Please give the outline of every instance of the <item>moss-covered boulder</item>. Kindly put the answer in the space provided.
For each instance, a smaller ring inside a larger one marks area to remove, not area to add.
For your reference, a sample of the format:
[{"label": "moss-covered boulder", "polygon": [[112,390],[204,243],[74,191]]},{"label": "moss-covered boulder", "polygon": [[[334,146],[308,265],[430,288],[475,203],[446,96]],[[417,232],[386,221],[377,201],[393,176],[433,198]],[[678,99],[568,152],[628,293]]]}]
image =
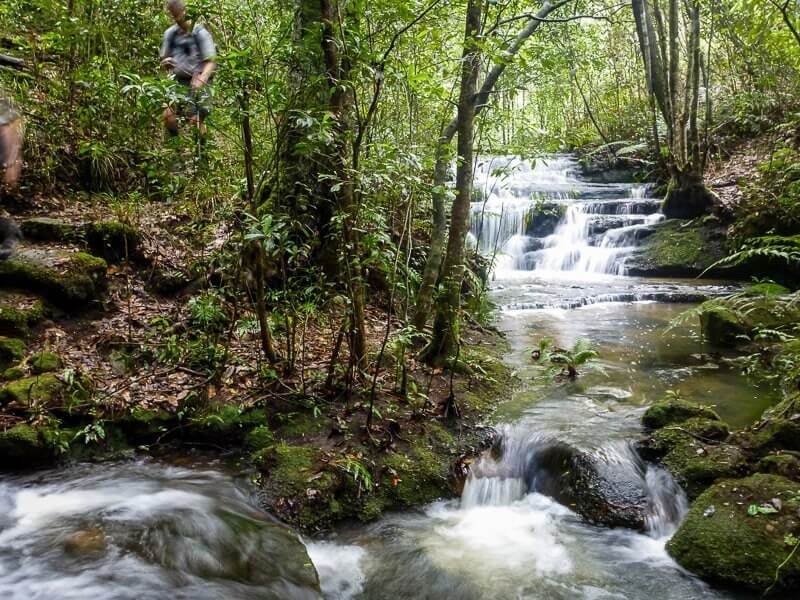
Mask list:
[{"label": "moss-covered boulder", "polygon": [[18,362],[24,356],[26,347],[24,342],[19,339],[0,336],[0,369],[4,369],[14,363]]},{"label": "moss-covered boulder", "polygon": [[59,355],[55,353],[47,351],[42,351],[31,356],[28,360],[31,370],[35,374],[41,374],[56,371],[63,367],[63,362]]},{"label": "moss-covered boulder", "polygon": [[777,453],[765,456],[759,462],[757,466],[757,472],[764,473],[779,475],[795,481],[800,481],[800,458],[790,454]]},{"label": "moss-covered boulder", "polygon": [[693,403],[679,398],[665,398],[649,406],[642,418],[642,424],[649,429],[658,429],[668,425],[680,423],[693,418],[700,418],[715,421],[720,421],[720,417],[711,408]]},{"label": "moss-covered boulder", "polygon": [[726,479],[716,483],[695,500],[684,522],[667,545],[667,550],[681,566],[714,583],[761,592],[765,591],[777,581],[773,591],[788,591],[800,585],[800,556],[798,552],[779,569],[780,565],[788,558],[800,536],[800,496],[797,483],[777,475],[757,474],[744,479]]},{"label": "moss-covered boulder", "polygon": [[17,291],[0,290],[0,335],[13,336],[26,336],[32,326],[39,322],[44,317],[45,311],[44,303],[39,297]]},{"label": "moss-covered boulder", "polygon": [[687,221],[672,219],[663,222],[655,226],[655,232],[647,237],[636,251],[626,261],[626,270],[628,274],[638,276],[675,277],[684,277],[697,276],[726,255],[726,237],[724,229],[717,223],[705,223],[701,220]]},{"label": "moss-covered boulder", "polygon": [[74,224],[57,219],[48,217],[35,217],[26,220],[20,223],[20,228],[25,238],[30,241],[47,242],[64,242],[77,243],[83,241],[85,230],[85,224]]},{"label": "moss-covered boulder", "polygon": [[48,445],[40,432],[28,424],[21,423],[4,430],[0,430],[0,468],[11,469],[22,468],[30,466],[36,466],[49,459],[53,456],[52,450]]},{"label": "moss-covered boulder", "polygon": [[779,450],[800,451],[800,420],[794,419],[773,417],[765,420],[749,430],[739,432],[734,436],[738,444],[757,454],[763,454],[773,451]]},{"label": "moss-covered boulder", "polygon": [[23,378],[25,375],[25,370],[18,366],[6,368],[0,375],[0,380],[13,381]]},{"label": "moss-covered boulder", "polygon": [[703,336],[707,341],[716,346],[731,347],[741,343],[743,337],[749,333],[750,327],[738,314],[729,308],[711,303],[707,303],[703,305],[700,317],[701,331]]},{"label": "moss-covered boulder", "polygon": [[110,220],[87,224],[86,230],[86,241],[92,253],[114,263],[127,259],[142,260],[142,236],[135,228],[128,224],[117,221]]},{"label": "moss-covered boulder", "polygon": [[102,259],[82,252],[72,253],[52,248],[35,248],[28,247],[20,249],[12,259],[0,262],[0,288],[20,288],[41,294],[53,304],[65,310],[76,311],[86,308],[99,299],[106,286],[107,263]]},{"label": "moss-covered boulder", "polygon": [[51,408],[60,405],[64,399],[66,387],[64,383],[52,373],[28,377],[7,383],[0,388],[0,404],[9,408],[28,409],[35,405]]},{"label": "moss-covered boulder", "polygon": [[696,497],[717,479],[725,477],[737,477],[748,473],[750,468],[749,456],[740,446],[725,441],[729,435],[728,426],[717,418],[694,417],[681,422],[665,426],[651,433],[639,446],[640,454],[646,459],[660,462],[669,470],[691,499]]}]

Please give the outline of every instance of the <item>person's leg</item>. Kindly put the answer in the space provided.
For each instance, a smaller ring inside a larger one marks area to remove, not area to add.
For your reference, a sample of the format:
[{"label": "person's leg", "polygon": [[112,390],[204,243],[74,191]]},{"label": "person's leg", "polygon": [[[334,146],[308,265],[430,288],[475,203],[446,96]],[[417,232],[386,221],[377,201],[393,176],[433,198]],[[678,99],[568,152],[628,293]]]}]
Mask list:
[{"label": "person's leg", "polygon": [[0,162],[4,168],[2,181],[9,189],[15,187],[18,181],[21,170],[22,163],[21,156],[21,139],[22,129],[20,119],[8,123],[0,126]]},{"label": "person's leg", "polygon": [[179,133],[177,120],[177,116],[173,108],[168,106],[163,113],[163,118],[164,124],[167,130],[172,137],[178,136]]}]

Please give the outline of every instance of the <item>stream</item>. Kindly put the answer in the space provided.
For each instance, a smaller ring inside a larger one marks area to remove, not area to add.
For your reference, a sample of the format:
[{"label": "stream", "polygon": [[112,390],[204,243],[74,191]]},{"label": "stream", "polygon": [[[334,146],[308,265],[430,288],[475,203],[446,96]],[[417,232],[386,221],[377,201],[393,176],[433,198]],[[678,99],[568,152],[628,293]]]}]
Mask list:
[{"label": "stream", "polygon": [[[499,306],[498,327],[507,334],[511,350],[507,358],[524,384],[497,416],[502,453],[476,460],[461,498],[438,502],[418,510],[388,515],[373,524],[344,526],[324,540],[304,540],[262,512],[251,484],[212,461],[169,466],[152,460],[115,464],[89,465],[0,478],[0,597],[24,600],[60,598],[157,599],[316,598],[317,573],[325,599],[399,599],[717,599],[740,597],[711,588],[674,564],[664,546],[687,510],[686,497],[665,470],[642,462],[631,446],[641,433],[640,417],[648,405],[670,389],[699,402],[712,404],[732,427],[747,425],[778,398],[773,390],[757,388],[736,371],[713,360],[694,326],[668,325],[695,302],[733,289],[723,282],[638,279],[626,276],[626,260],[662,217],[646,186],[583,182],[572,156],[555,156],[531,166],[515,159],[497,158],[481,164],[475,179],[485,201],[473,203],[471,243],[497,258],[491,285],[492,300]],[[543,457],[564,443],[585,453],[617,482],[637,488],[646,498],[645,531],[593,526],[550,496]],[[590,340],[600,355],[594,367],[584,367],[576,382],[543,382],[529,355],[543,337],[566,349],[581,337]],[[552,232],[533,231],[531,210],[544,202],[564,205],[563,214]],[[304,558],[304,543],[314,567]]]}]

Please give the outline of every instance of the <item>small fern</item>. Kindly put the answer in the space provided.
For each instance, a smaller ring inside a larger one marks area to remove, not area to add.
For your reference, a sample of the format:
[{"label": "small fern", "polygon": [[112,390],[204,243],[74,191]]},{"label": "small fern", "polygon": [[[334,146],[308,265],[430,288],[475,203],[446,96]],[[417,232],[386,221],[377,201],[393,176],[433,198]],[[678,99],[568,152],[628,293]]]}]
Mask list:
[{"label": "small fern", "polygon": [[794,237],[772,236],[765,236],[749,239],[740,250],[714,263],[699,275],[700,278],[713,269],[720,267],[730,267],[737,266],[757,258],[774,260],[783,262],[788,265],[800,268],[800,239]]}]

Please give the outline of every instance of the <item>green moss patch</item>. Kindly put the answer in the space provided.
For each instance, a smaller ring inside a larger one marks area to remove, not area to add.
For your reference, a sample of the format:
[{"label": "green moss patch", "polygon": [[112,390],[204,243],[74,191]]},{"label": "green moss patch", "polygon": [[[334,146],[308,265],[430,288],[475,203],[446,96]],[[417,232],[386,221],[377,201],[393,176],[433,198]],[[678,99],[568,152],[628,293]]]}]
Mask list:
[{"label": "green moss patch", "polygon": [[45,311],[44,304],[38,297],[14,291],[0,290],[0,335],[21,336],[27,335],[30,328],[44,318]]},{"label": "green moss patch", "polygon": [[63,362],[59,356],[52,352],[45,351],[32,355],[28,360],[28,364],[30,365],[31,369],[34,374],[41,374],[56,371],[63,367]]},{"label": "green moss patch", "polygon": [[719,421],[720,417],[710,408],[696,404],[677,398],[666,398],[651,405],[644,414],[642,418],[642,422],[645,427],[649,429],[656,429],[661,428],[667,425],[680,423],[686,421],[691,418],[701,418]]},{"label": "green moss patch", "polygon": [[134,259],[138,260],[142,258],[141,247],[142,238],[140,233],[130,225],[117,221],[103,221],[89,224],[86,228],[86,241],[92,253],[110,262],[119,262],[126,259]]},{"label": "green moss patch", "polygon": [[724,231],[717,226],[705,224],[697,220],[688,222],[676,219],[671,219],[655,226],[655,232],[646,238],[635,254],[628,259],[626,266],[629,274],[640,276],[678,277],[697,276],[717,261],[726,256]]},{"label": "green moss patch", "polygon": [[7,405],[11,404],[26,409],[35,404],[40,406],[51,407],[59,405],[63,399],[66,386],[53,373],[47,373],[42,375],[20,379],[6,384],[0,388],[0,403]]},{"label": "green moss patch", "polygon": [[10,365],[22,359],[25,353],[26,346],[24,342],[19,339],[0,336],[0,368],[5,369]]},{"label": "green moss patch", "polygon": [[800,490],[797,483],[780,476],[757,474],[745,479],[728,479],[718,482],[703,493],[693,504],[685,521],[667,545],[667,550],[679,564],[705,579],[721,584],[763,592],[777,580],[774,590],[788,590],[800,584],[800,553],[796,553],[778,572],[778,567],[787,559],[800,535]]},{"label": "green moss patch", "polygon": [[48,217],[36,217],[24,221],[20,223],[20,227],[24,236],[27,240],[43,242],[69,242],[74,243],[83,241],[85,229],[85,224],[75,224]]},{"label": "green moss patch", "polygon": [[28,424],[18,424],[8,429],[0,432],[0,468],[19,468],[37,465],[51,456],[52,452],[38,431]]}]

